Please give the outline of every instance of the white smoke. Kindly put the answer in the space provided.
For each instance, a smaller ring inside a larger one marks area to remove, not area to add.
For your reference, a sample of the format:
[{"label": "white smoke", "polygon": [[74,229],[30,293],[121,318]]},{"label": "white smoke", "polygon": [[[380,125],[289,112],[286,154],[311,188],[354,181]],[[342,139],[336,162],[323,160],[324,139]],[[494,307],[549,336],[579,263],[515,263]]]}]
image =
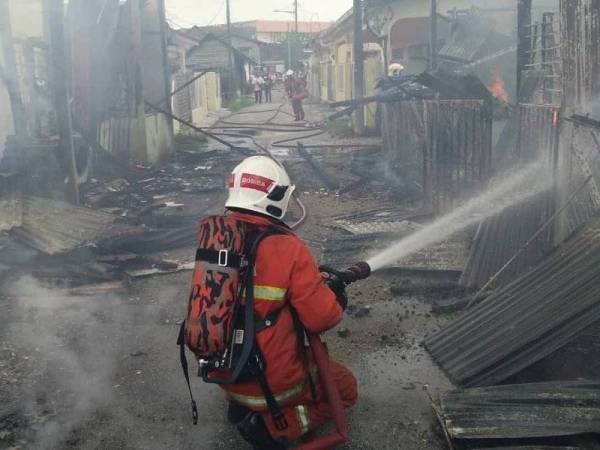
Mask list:
[{"label": "white smoke", "polygon": [[[24,277],[9,288],[9,301],[14,301],[13,314],[2,338],[10,340],[22,358],[28,358],[32,368],[31,372],[24,374],[19,398],[23,415],[38,418],[43,409],[49,410],[50,416],[38,422],[34,428],[33,443],[28,443],[28,448],[47,449],[61,447],[70,432],[90,418],[94,412],[110,402],[112,395],[112,382],[116,358],[115,350],[110,345],[110,329],[103,324],[115,299],[104,297],[80,297],[61,294],[62,291],[44,288],[32,277]],[[44,406],[40,406],[39,398],[44,398]]]}]

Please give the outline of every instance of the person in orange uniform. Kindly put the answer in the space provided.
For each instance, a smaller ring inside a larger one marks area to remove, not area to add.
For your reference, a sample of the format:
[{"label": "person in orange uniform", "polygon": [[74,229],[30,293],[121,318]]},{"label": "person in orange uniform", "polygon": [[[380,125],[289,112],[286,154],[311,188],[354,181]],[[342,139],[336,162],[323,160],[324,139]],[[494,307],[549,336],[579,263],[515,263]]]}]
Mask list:
[{"label": "person in orange uniform", "polygon": [[305,114],[303,106],[303,100],[308,97],[307,82],[304,75],[299,75],[293,80],[293,85],[292,106],[295,117],[295,121],[304,121],[305,117]]},{"label": "person in orange uniform", "polygon": [[[229,401],[228,418],[237,427],[243,438],[257,449],[284,449],[286,441],[295,440],[333,418],[309,350],[304,345],[302,328],[311,333],[319,333],[334,327],[340,322],[347,303],[344,283],[334,276],[324,280],[314,259],[306,245],[283,221],[294,188],[284,168],[272,159],[262,156],[255,156],[246,159],[232,171],[229,183],[229,196],[225,207],[238,219],[262,227],[278,227],[286,229],[286,233],[269,236],[262,241],[257,251],[255,270],[255,313],[262,319],[277,310],[281,310],[276,323],[256,333],[256,342],[265,359],[265,376],[288,425],[286,429],[277,429],[259,384],[255,381],[220,386],[225,390]],[[351,371],[331,360],[330,369],[338,387],[345,407],[353,405],[357,398],[357,383]]]}]

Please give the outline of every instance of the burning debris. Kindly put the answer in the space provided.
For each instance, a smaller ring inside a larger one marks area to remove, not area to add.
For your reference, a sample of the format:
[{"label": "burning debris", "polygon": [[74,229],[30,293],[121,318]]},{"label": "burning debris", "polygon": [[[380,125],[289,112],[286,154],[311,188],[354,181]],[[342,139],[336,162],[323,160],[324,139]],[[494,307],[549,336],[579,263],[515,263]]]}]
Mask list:
[{"label": "burning debris", "polygon": [[506,85],[499,71],[494,71],[492,74],[492,78],[491,83],[489,87],[490,92],[495,98],[501,102],[506,103],[510,103],[510,99],[509,94],[506,88]]}]

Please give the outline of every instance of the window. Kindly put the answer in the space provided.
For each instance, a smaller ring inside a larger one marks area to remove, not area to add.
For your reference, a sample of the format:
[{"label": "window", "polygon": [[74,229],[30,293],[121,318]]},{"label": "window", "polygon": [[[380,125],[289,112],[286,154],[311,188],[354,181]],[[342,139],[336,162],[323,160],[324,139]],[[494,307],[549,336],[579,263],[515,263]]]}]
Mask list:
[{"label": "window", "polygon": [[420,44],[422,45],[415,45],[408,47],[408,57],[411,59],[427,59],[428,57],[428,45],[424,45]]},{"label": "window", "polygon": [[404,60],[405,56],[405,48],[394,48],[392,51],[392,59],[395,60]]}]

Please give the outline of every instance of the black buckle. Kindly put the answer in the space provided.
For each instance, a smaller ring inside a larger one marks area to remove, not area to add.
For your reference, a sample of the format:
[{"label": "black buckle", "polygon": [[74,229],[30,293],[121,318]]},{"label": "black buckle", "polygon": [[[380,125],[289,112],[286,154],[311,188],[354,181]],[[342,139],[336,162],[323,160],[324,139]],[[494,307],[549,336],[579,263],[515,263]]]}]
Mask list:
[{"label": "black buckle", "polygon": [[197,405],[194,399],[191,401],[192,405],[192,411],[193,425],[197,425],[198,423],[198,412]]},{"label": "black buckle", "polygon": [[278,412],[272,415],[275,426],[278,431],[282,431],[288,428],[288,423],[284,415],[281,411]]},{"label": "black buckle", "polygon": [[218,260],[218,266],[225,267],[227,267],[228,264],[229,254],[228,250],[224,249],[220,250],[219,249]]}]

